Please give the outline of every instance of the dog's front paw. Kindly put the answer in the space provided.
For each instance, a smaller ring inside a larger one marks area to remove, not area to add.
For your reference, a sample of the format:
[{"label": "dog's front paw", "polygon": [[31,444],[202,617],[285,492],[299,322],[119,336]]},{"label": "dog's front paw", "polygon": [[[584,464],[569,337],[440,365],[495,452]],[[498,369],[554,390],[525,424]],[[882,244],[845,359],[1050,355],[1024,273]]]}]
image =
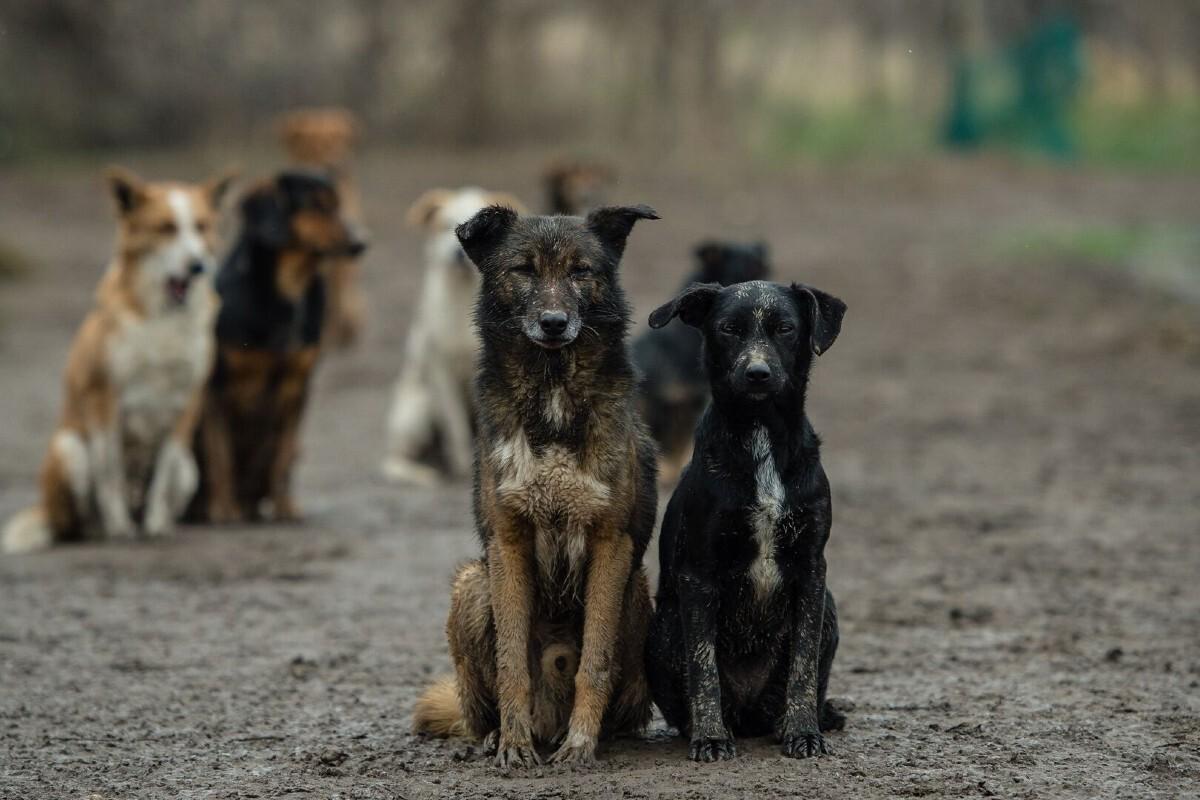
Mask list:
[{"label": "dog's front paw", "polygon": [[530,740],[515,740],[501,735],[498,740],[496,756],[496,763],[499,768],[522,767],[534,767],[542,764],[542,760]]},{"label": "dog's front paw", "polygon": [[579,733],[571,732],[551,758],[551,762],[558,764],[587,765],[594,763],[597,744],[596,738]]},{"label": "dog's front paw", "polygon": [[782,751],[783,755],[794,758],[806,758],[818,755],[832,755],[832,750],[819,732],[811,731],[794,734],[785,734],[782,738]]},{"label": "dog's front paw", "polygon": [[152,538],[165,536],[174,532],[174,519],[167,507],[161,503],[156,503],[148,509],[143,526],[144,531],[147,536]]},{"label": "dog's front paw", "polygon": [[708,763],[717,761],[733,759],[736,755],[736,747],[734,741],[730,736],[722,738],[698,738],[691,741],[689,752],[689,758],[694,761]]}]

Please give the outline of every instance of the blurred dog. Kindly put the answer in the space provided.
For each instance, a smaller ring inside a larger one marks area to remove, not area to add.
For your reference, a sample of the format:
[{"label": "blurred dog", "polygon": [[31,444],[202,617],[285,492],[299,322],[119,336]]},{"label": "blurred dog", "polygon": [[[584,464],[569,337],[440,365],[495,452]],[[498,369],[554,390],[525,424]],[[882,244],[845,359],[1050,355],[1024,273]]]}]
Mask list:
[{"label": "blurred dog", "polygon": [[[353,147],[359,135],[359,125],[352,112],[339,108],[312,108],[293,111],[280,118],[279,127],[281,141],[292,164],[305,169],[327,171],[336,183],[343,214],[361,229],[363,225],[360,196],[350,170]],[[326,281],[327,297],[323,341],[340,349],[353,345],[360,337],[366,314],[366,301],[360,285],[360,258],[343,255],[333,258]]]},{"label": "blurred dog", "polygon": [[653,444],[636,415],[634,371],[625,347],[630,312],[616,273],[630,231],[637,220],[658,218],[648,206],[597,208],[586,217],[519,217],[512,210],[492,205],[457,229],[462,246],[483,274],[477,313],[482,345],[477,385],[479,437],[475,492],[476,523],[486,556],[463,567],[456,576],[447,631],[457,678],[433,684],[413,711],[415,730],[435,734],[467,733],[496,748],[499,766],[539,764],[538,744],[558,744],[554,762],[592,761],[600,736],[641,729],[650,719],[651,707],[642,664],[650,604],[642,557],[652,534],[657,504]]},{"label": "blurred dog", "polygon": [[[673,484],[690,457],[694,427],[709,400],[708,382],[701,363],[702,338],[697,330],[683,326],[672,326],[659,330],[650,329],[633,342],[633,358],[641,374],[640,399],[642,415],[660,448],[660,479],[663,484]],[[695,248],[696,269],[684,284],[715,283],[726,286],[747,281],[767,279],[770,274],[766,244],[762,243],[747,244],[707,240]]]},{"label": "blurred dog", "polygon": [[594,162],[576,161],[559,161],[549,166],[543,175],[548,213],[572,216],[581,216],[593,209],[603,205],[610,189],[615,182],[615,172],[608,166]]},{"label": "blurred dog", "polygon": [[387,424],[387,452],[383,466],[384,475],[392,480],[423,485],[432,485],[446,476],[463,479],[471,474],[474,456],[471,387],[474,377],[477,340],[472,314],[480,281],[453,230],[487,205],[498,204],[524,213],[524,206],[512,195],[471,187],[456,190],[435,188],[422,195],[408,211],[407,224],[427,230],[425,277],[407,342],[405,363],[398,380]]},{"label": "blurred dog", "polygon": [[655,700],[667,721],[691,739],[690,758],[703,762],[734,757],[734,736],[778,735],[784,755],[801,758],[829,752],[821,732],[841,728],[845,719],[826,702],[826,689],[838,642],[836,608],[826,585],[825,547],[831,526],[830,488],[819,458],[819,440],[805,414],[805,394],[813,358],[828,351],[840,332],[846,304],[820,290],[797,284],[787,286],[757,281],[723,288],[715,284],[694,284],[650,316],[650,325],[659,329],[675,317],[703,332],[705,364],[713,399],[696,432],[695,453],[666,509],[659,544],[661,570],[656,610],[646,650],[647,670]]},{"label": "blurred dog", "polygon": [[342,212],[335,185],[322,175],[289,170],[251,189],[242,199],[240,236],[216,278],[222,305],[217,321],[218,356],[206,393],[196,444],[202,482],[191,508],[190,517],[219,523],[259,518],[261,501],[269,498],[275,520],[293,520],[299,517],[290,489],[291,473],[298,454],[298,436],[312,373],[318,360],[324,315],[326,273],[333,258],[359,256],[366,247]]},{"label": "blurred dog", "polygon": [[214,235],[219,203],[231,180],[224,176],[201,185],[145,182],[126,170],[111,169],[108,179],[118,212],[116,253],[96,292],[96,306],[83,321],[70,350],[65,375],[65,400],[61,420],[41,470],[41,504],[13,519],[3,534],[3,550],[11,552],[41,548],[56,541],[92,537],[127,538],[139,527],[148,537],[169,534],[196,489],[197,471],[190,443],[214,349],[212,323],[218,304],[212,286]]}]

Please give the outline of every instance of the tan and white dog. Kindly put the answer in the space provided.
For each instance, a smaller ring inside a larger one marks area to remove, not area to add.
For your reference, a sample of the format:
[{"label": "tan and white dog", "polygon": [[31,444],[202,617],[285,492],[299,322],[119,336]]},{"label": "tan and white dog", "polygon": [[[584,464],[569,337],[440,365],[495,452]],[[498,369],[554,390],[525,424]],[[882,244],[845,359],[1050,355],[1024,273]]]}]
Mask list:
[{"label": "tan and white dog", "polygon": [[471,397],[477,342],[473,311],[480,280],[476,269],[464,253],[455,234],[455,228],[487,205],[501,204],[523,213],[526,208],[511,194],[469,187],[456,190],[435,188],[422,195],[409,210],[406,222],[429,232],[426,248],[426,274],[407,342],[405,363],[398,381],[387,423],[387,452],[383,465],[384,475],[391,480],[430,486],[446,478],[466,478],[473,469],[473,429]]},{"label": "tan and white dog", "polygon": [[213,323],[218,302],[211,284],[218,205],[232,178],[225,175],[202,185],[146,182],[122,169],[111,169],[107,177],[119,212],[116,253],[97,289],[96,304],[77,332],[66,363],[64,409],[41,470],[41,503],[15,517],[4,529],[1,548],[8,553],[37,549],[62,540],[89,538],[129,538],[140,530],[150,537],[169,533],[197,487],[197,470],[191,449],[193,430],[214,353]]}]

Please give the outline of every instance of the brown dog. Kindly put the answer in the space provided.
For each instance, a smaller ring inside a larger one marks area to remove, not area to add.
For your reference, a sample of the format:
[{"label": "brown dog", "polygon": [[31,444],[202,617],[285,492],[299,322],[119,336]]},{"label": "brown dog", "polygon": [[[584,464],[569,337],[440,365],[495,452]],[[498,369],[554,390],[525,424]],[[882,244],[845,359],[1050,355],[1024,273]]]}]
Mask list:
[{"label": "brown dog", "polygon": [[581,216],[602,205],[616,178],[614,170],[608,166],[600,163],[583,161],[559,161],[550,165],[543,174],[548,213]]},{"label": "brown dog", "polygon": [[108,178],[118,211],[117,251],[96,293],[96,304],[79,329],[68,357],[62,418],[42,467],[40,505],[17,516],[4,530],[3,549],[9,552],[36,549],[60,540],[90,537],[127,538],[138,528],[150,537],[169,533],[196,489],[196,468],[191,448],[192,434],[213,355],[212,321],[218,306],[211,284],[217,206],[231,179],[222,177],[202,185],[145,182],[125,170],[112,169]]},{"label": "brown dog", "polygon": [[261,501],[270,500],[274,519],[291,521],[300,517],[290,490],[292,470],[299,452],[298,437],[312,373],[318,360],[324,313],[326,271],[334,258],[360,255],[365,246],[342,214],[335,185],[320,174],[287,172],[248,191],[241,204],[241,230],[236,244],[216,279],[222,305],[217,321],[218,356],[207,390],[196,450],[201,466],[201,484],[189,516],[218,523],[259,518]]},{"label": "brown dog", "polygon": [[642,558],[652,533],[656,509],[655,446],[635,412],[635,374],[625,345],[630,312],[616,273],[628,234],[637,220],[658,218],[646,206],[599,208],[587,217],[519,217],[510,209],[492,205],[458,228],[459,242],[483,275],[476,314],[482,340],[477,388],[476,522],[485,557],[464,567],[456,577],[447,631],[457,678],[435,684],[416,705],[415,730],[437,734],[468,733],[496,747],[500,766],[540,763],[537,745],[557,744],[556,762],[591,761],[601,736],[636,730],[649,722],[651,710],[642,657],[650,605]]},{"label": "brown dog", "polygon": [[[362,221],[360,196],[350,169],[354,146],[359,134],[359,125],[352,112],[341,108],[312,108],[295,110],[283,116],[279,123],[280,138],[292,164],[302,168],[326,171],[336,183],[344,215],[361,227]],[[323,341],[338,348],[351,347],[360,337],[366,314],[366,301],[360,285],[360,259],[352,256],[340,256],[334,259],[328,271],[326,313]]]}]

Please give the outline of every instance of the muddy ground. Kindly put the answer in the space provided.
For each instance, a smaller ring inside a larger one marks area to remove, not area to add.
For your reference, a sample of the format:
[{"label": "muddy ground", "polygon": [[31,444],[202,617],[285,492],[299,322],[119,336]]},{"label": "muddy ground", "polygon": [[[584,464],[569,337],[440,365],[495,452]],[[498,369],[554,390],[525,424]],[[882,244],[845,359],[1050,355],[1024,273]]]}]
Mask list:
[{"label": "muddy ground", "polygon": [[[301,526],[186,530],[162,543],[80,547],[0,560],[0,798],[84,798],[769,797],[1196,797],[1200,771],[1200,314],[1097,264],[1012,252],[1023,232],[1075,225],[1200,224],[1200,178],[1080,174],[1008,163],[926,162],[895,167],[814,168],[778,173],[626,166],[618,197],[654,204],[664,218],[634,231],[624,273],[642,321],[686,270],[688,245],[705,234],[769,239],[780,276],[802,279],[845,298],[850,308],[840,341],[820,362],[810,396],[836,504],[828,576],[841,608],[843,636],[830,691],[851,709],[847,730],[831,737],[836,756],[800,762],[782,758],[770,741],[743,741],[735,762],[696,766],[659,721],[643,739],[611,743],[594,769],[501,773],[469,746],[410,735],[409,713],[420,687],[449,666],[442,631],[453,565],[476,553],[466,486],[424,491],[387,487],[377,475],[384,416],[420,274],[418,236],[400,223],[405,205],[427,187],[475,182],[516,191],[535,203],[536,155],[460,157],[378,153],[361,170],[375,246],[365,266],[374,314],[363,347],[324,362],[307,425],[299,497],[309,517]],[[0,173],[0,238],[25,250],[37,266],[24,281],[0,285],[0,517],[32,502],[34,473],[57,413],[63,355],[110,249],[112,222],[92,165]],[[224,155],[128,158],[152,175],[198,176]]]}]

